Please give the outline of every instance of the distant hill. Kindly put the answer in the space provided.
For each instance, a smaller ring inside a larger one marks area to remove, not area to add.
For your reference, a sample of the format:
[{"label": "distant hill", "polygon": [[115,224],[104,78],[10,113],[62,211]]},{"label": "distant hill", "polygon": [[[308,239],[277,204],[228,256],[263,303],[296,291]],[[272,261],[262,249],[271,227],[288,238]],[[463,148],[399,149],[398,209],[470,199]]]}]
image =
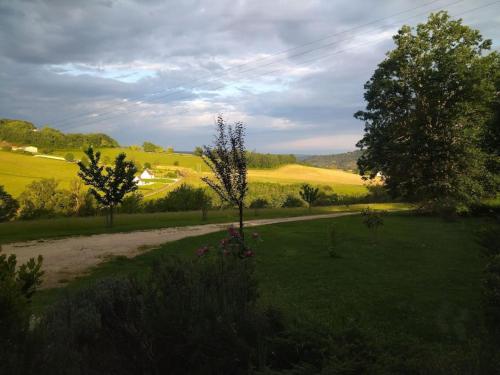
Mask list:
[{"label": "distant hill", "polygon": [[0,119],[0,141],[4,141],[9,143],[23,145],[29,145],[52,150],[58,149],[79,148],[88,145],[92,145],[97,148],[112,147],[119,147],[118,142],[106,134],[98,133],[89,133],[85,134],[75,133],[64,133],[56,129],[45,127],[39,129],[33,124],[29,122],[21,120],[4,119]]},{"label": "distant hill", "polygon": [[362,150],[355,150],[357,151],[328,155],[315,155],[306,157],[302,159],[302,163],[309,165],[326,168],[333,168],[345,170],[357,170],[357,160],[362,154]]}]

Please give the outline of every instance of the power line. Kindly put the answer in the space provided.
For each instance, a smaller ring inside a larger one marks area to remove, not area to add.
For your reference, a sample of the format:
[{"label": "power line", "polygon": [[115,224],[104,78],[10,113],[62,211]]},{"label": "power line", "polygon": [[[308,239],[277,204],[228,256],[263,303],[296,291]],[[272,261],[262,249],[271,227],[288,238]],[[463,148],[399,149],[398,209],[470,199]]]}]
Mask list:
[{"label": "power line", "polygon": [[[268,56],[261,58],[226,69],[221,73],[215,76],[223,76],[229,72],[246,66],[270,59],[271,58],[299,49],[303,47],[327,40],[333,37],[337,36],[387,20],[400,15],[406,13],[425,7],[440,1],[442,0],[433,0],[422,5],[392,14],[388,16],[359,25],[343,31],[328,35],[324,37],[301,44],[297,46],[276,52]],[[94,111],[85,113],[67,118],[54,121],[53,124],[64,122],[81,117],[85,117],[94,113]],[[130,98],[123,98],[129,101],[136,101],[147,98],[149,96],[157,95],[157,94],[167,90],[163,90],[159,92]],[[197,79],[186,82],[182,85],[195,83],[215,77],[212,75],[198,78]],[[113,107],[111,104],[107,107]],[[459,2],[464,0],[460,0]]]},{"label": "power line", "polygon": [[[74,124],[67,127],[67,129],[78,127],[93,125],[108,120],[128,114],[135,113],[144,109],[140,107],[136,109],[125,112],[127,113],[116,114],[113,116],[103,117],[95,119],[90,123],[86,123]],[[302,65],[305,63],[314,63],[325,58],[345,52],[354,48],[350,47],[339,51],[335,51],[332,53],[330,53],[304,61],[303,61],[298,65]],[[499,3],[500,1],[495,1],[495,2],[472,8],[463,12],[457,13],[454,17],[468,13]],[[267,75],[272,74],[281,70],[280,68],[265,72],[258,75]],[[210,89],[210,91],[214,91],[223,88],[228,85],[224,83],[221,85]],[[367,45],[372,43],[374,41],[371,41],[357,46],[356,47]],[[422,14],[415,16],[409,18],[419,17]],[[177,98],[178,100],[183,98]]]}]

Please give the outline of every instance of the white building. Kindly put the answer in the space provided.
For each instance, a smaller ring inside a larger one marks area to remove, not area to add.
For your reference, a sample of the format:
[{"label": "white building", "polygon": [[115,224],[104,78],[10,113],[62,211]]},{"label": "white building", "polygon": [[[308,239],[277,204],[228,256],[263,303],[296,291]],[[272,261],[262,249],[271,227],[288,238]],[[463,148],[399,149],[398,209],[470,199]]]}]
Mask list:
[{"label": "white building", "polygon": [[22,150],[27,152],[34,153],[32,154],[38,153],[38,148],[34,146],[27,146],[19,147],[13,146],[12,149],[14,151],[18,150]]},{"label": "white building", "polygon": [[139,177],[137,175],[133,180],[133,182],[135,182],[137,186],[143,186],[148,184]]},{"label": "white building", "polygon": [[140,179],[143,180],[151,179],[155,179],[155,177],[153,173],[150,170],[146,169],[145,169],[140,176]]}]

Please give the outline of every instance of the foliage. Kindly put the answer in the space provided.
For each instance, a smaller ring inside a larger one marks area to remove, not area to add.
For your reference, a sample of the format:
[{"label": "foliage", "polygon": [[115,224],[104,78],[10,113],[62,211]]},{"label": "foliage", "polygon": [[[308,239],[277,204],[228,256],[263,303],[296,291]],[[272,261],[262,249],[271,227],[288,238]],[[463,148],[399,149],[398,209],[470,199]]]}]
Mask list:
[{"label": "foliage", "polygon": [[36,290],[41,285],[41,278],[43,274],[41,267],[43,259],[40,255],[37,260],[31,258],[27,263],[17,266],[17,260],[15,255],[6,256],[0,252],[0,362],[2,365],[2,372],[12,374],[17,373],[17,370],[22,367],[30,348],[29,336],[30,312],[30,305],[31,299]]},{"label": "foliage", "polygon": [[247,156],[246,154],[248,168],[264,169],[275,168],[285,165],[289,164],[293,164],[297,163],[296,157],[292,154],[287,155],[277,154],[265,154],[253,152],[247,152]]},{"label": "foliage", "polygon": [[361,150],[352,151],[344,153],[329,155],[317,155],[309,156],[302,160],[302,163],[318,167],[327,168],[331,168],[354,171],[358,169],[357,162],[359,158],[362,154]]},{"label": "foliage", "polygon": [[151,274],[142,281],[133,278],[103,281],[92,287],[67,297],[52,309],[39,325],[47,344],[43,348],[43,357],[47,359],[39,373],[61,373],[124,374],[153,373],[184,374],[247,374],[252,367],[259,366],[262,357],[259,351],[263,347],[266,337],[271,334],[267,316],[256,307],[257,292],[256,283],[246,262],[226,258],[221,268],[221,258],[207,259],[201,262],[181,261],[171,258],[165,258],[154,264]]},{"label": "foliage", "polygon": [[7,221],[15,217],[16,214],[19,207],[19,204],[17,200],[13,198],[10,194],[5,191],[3,186],[0,184],[0,222]]},{"label": "foliage", "polygon": [[207,211],[211,206],[211,198],[203,188],[196,188],[190,185],[182,184],[167,194],[166,197],[153,201],[148,201],[146,204],[146,211],[155,212],[161,211],[165,212],[169,211],[173,212],[178,211],[183,211],[202,210],[203,218],[206,218]]},{"label": "foliage", "polygon": [[64,214],[71,210],[71,203],[67,191],[57,190],[58,182],[54,179],[42,179],[37,181],[34,181],[27,186],[24,192],[20,195],[19,200],[20,209],[19,214],[20,218],[25,219],[32,219],[47,216],[53,216],[57,214]]},{"label": "foliage", "polygon": [[255,216],[256,214],[257,216],[259,208],[260,209],[267,208],[269,207],[269,203],[266,199],[262,198],[257,198],[250,202],[249,208],[254,209]]},{"label": "foliage", "polygon": [[100,204],[109,209],[109,226],[113,226],[113,208],[119,204],[127,193],[135,191],[137,187],[134,181],[135,174],[137,170],[136,166],[131,162],[126,160],[126,154],[122,153],[117,156],[114,163],[114,167],[105,167],[100,164],[100,158],[101,154],[99,151],[94,154],[92,147],[89,147],[86,154],[90,161],[89,166],[85,166],[82,162],[77,163],[81,171],[78,174],[85,184],[91,186],[90,192]]},{"label": "foliage", "polygon": [[195,156],[199,156],[199,157],[203,156],[203,148],[199,146],[196,146],[193,152],[193,153]]},{"label": "foliage", "polygon": [[428,207],[467,205],[485,194],[485,182],[488,178],[484,165],[485,156],[478,145],[485,122],[490,116],[489,104],[494,94],[493,76],[494,72],[494,62],[499,56],[494,53],[483,57],[482,53],[490,48],[491,40],[483,40],[478,31],[462,25],[461,20],[451,20],[446,11],[430,15],[427,23],[418,25],[415,32],[408,26],[402,27],[394,38],[396,46],[379,65],[372,77],[365,85],[366,111],[358,111],[355,116],[365,122],[365,135],[358,145],[364,151],[358,163],[361,174],[373,178],[380,172],[391,195],[421,202]]},{"label": "foliage", "polygon": [[142,211],[143,207],[143,198],[144,198],[142,194],[135,191],[129,195],[125,196],[120,205],[119,210],[120,213],[137,213]]},{"label": "foliage", "polygon": [[303,184],[299,193],[302,199],[306,202],[307,202],[309,209],[315,203],[319,196],[319,188],[313,188],[311,185],[307,184]]},{"label": "foliage", "polygon": [[145,163],[144,164],[144,169],[151,169],[152,165],[151,167],[151,163],[147,162]]},{"label": "foliage", "polygon": [[361,214],[363,218],[363,224],[369,229],[374,232],[377,232],[378,228],[384,224],[383,218],[382,216],[383,212],[378,210],[372,210],[372,209],[368,207],[362,211]]},{"label": "foliage", "polygon": [[174,148],[172,147],[168,147],[166,150],[167,153],[172,154],[174,153]]},{"label": "foliage", "polygon": [[14,143],[36,146],[42,148],[56,149],[79,148],[89,144],[95,147],[118,147],[118,142],[107,135],[99,133],[95,134],[65,134],[56,129],[46,127],[38,129],[30,122],[20,120],[0,119],[0,139]]},{"label": "foliage", "polygon": [[74,162],[75,158],[73,154],[71,153],[67,153],[64,158],[65,158],[66,161],[70,162]]},{"label": "foliage", "polygon": [[162,148],[161,147],[150,142],[145,141],[143,144],[142,149],[146,152],[154,152],[161,151]]},{"label": "foliage", "polygon": [[304,204],[303,200],[293,195],[287,195],[285,199],[282,204],[283,209],[284,208],[302,207],[305,205]]},{"label": "foliage", "polygon": [[223,117],[219,115],[217,121],[217,133],[213,147],[204,146],[204,161],[214,174],[216,179],[216,182],[207,177],[201,179],[215,191],[221,200],[237,207],[239,211],[239,228],[241,237],[244,238],[243,225],[243,215],[244,201],[248,190],[247,175],[247,155],[244,143],[244,125],[240,122],[235,123],[233,127],[225,124]]}]

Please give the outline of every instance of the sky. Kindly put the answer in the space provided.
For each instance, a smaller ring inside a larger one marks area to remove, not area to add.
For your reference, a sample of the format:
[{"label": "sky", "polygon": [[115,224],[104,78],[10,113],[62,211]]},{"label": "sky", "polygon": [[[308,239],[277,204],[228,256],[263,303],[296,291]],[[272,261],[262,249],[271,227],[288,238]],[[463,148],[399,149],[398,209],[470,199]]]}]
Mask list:
[{"label": "sky", "polygon": [[240,120],[247,128],[247,148],[261,152],[308,154],[327,154],[353,150],[363,133],[363,123],[353,118],[355,112],[364,108],[363,85],[369,79],[387,51],[393,48],[392,37],[403,24],[415,25],[424,21],[432,11],[446,10],[453,16],[480,30],[484,37],[492,39],[494,49],[500,44],[500,1],[488,0],[357,0],[245,0],[186,0],[170,1],[148,0],[36,0],[0,0],[0,117],[28,120],[38,126],[48,125],[66,132],[105,132],[125,146],[150,141],[163,146],[188,151],[199,145],[210,144],[213,136],[215,119],[220,112],[230,124]]}]

